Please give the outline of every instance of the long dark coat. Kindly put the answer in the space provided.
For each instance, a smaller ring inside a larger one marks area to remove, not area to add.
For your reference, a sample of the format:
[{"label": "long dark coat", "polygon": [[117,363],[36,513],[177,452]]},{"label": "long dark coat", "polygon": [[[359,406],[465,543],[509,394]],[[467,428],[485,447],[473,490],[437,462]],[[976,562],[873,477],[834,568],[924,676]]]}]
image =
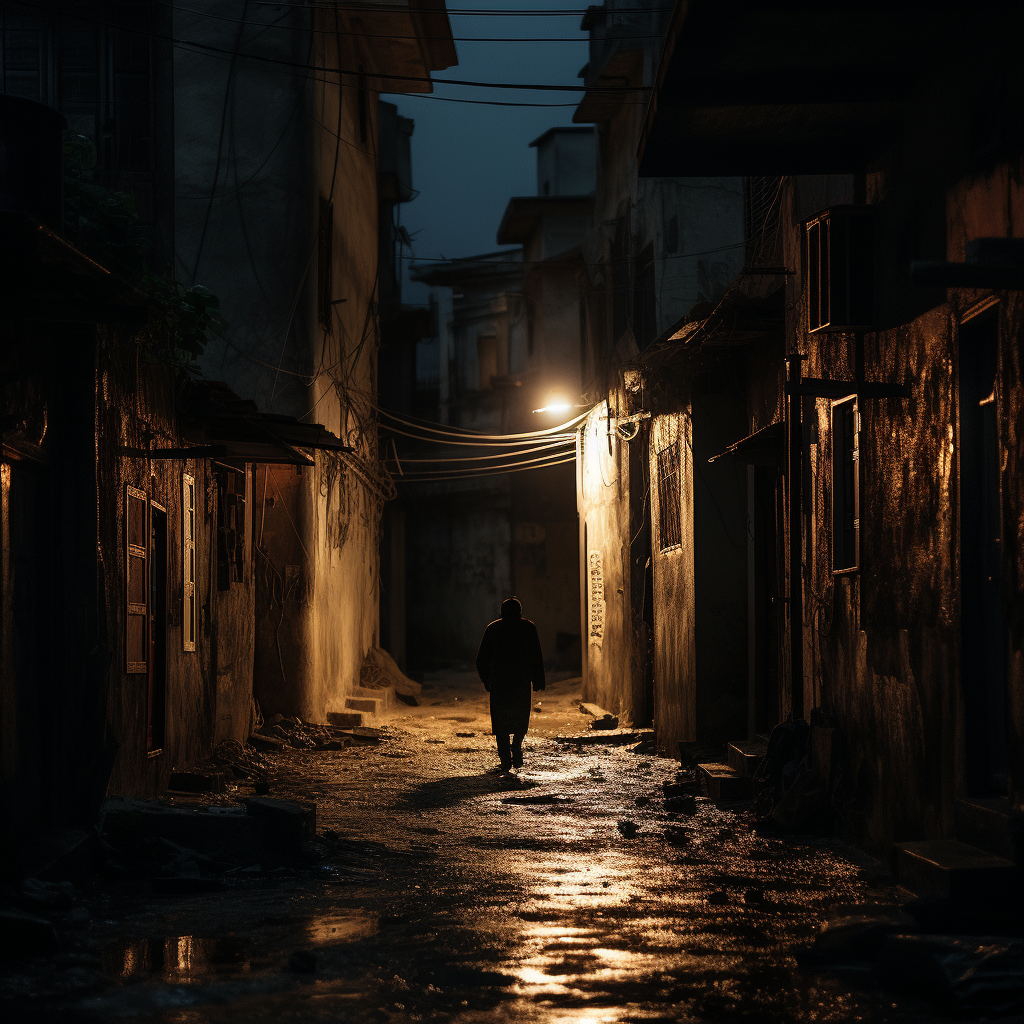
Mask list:
[{"label": "long dark coat", "polygon": [[536,627],[532,621],[522,618],[517,601],[509,609],[507,601],[502,607],[502,618],[492,622],[486,627],[476,660],[478,674],[489,693],[492,729],[495,734],[525,733],[528,729],[532,702],[531,687],[539,691],[546,687],[542,652]]}]

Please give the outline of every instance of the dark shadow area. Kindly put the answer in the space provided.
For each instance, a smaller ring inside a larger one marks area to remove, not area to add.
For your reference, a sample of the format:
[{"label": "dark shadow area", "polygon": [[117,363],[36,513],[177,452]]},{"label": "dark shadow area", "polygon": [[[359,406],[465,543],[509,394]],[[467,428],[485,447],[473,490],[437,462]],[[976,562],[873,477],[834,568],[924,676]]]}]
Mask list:
[{"label": "dark shadow area", "polygon": [[406,798],[406,805],[417,808],[432,808],[453,807],[467,799],[492,793],[524,790],[535,787],[536,783],[513,776],[486,772],[480,774],[439,779],[419,785]]}]

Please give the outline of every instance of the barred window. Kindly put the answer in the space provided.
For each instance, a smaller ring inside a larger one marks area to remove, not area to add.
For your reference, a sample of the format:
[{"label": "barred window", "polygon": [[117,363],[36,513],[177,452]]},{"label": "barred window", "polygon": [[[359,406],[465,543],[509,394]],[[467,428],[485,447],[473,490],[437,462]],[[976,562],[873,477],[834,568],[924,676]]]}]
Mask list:
[{"label": "barred window", "polygon": [[659,503],[658,516],[659,521],[658,530],[660,550],[664,551],[681,544],[680,482],[679,477],[679,454],[678,445],[674,442],[669,446],[657,452],[658,498]]}]

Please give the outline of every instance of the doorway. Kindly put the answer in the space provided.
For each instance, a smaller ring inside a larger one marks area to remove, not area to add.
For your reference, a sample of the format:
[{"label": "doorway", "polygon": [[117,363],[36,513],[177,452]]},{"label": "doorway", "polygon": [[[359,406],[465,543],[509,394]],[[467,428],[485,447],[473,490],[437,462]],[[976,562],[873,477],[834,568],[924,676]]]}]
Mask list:
[{"label": "doorway", "polygon": [[965,712],[965,750],[966,788],[969,796],[1006,796],[1007,788],[1006,702],[1007,694],[1004,658],[1004,615],[1001,574],[1002,529],[1000,494],[998,422],[998,319],[994,308],[961,325],[959,338],[960,504],[961,675]]},{"label": "doorway", "polygon": [[150,590],[148,603],[149,615],[148,629],[149,647],[147,682],[147,754],[152,755],[160,753],[165,744],[167,652],[167,512],[160,504],[150,502],[150,544],[148,557]]}]

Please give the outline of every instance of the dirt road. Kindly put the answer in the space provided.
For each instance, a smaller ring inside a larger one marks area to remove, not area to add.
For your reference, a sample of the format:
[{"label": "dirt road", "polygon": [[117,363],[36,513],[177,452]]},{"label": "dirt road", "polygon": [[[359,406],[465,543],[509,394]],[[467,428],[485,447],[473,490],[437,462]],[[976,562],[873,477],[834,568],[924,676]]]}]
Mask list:
[{"label": "dirt road", "polygon": [[100,879],[76,890],[75,906],[55,915],[63,951],[46,961],[7,961],[0,985],[5,1020],[214,1022],[375,1021],[541,1022],[551,1024],[641,1021],[876,1021],[933,1019],[924,1008],[799,970],[793,949],[810,940],[828,910],[838,904],[892,902],[900,894],[864,883],[857,865],[828,844],[758,836],[747,818],[700,801],[695,816],[666,814],[660,786],[675,777],[677,763],[622,747],[557,743],[552,735],[585,727],[574,684],[558,681],[543,695],[519,778],[488,774],[496,762],[480,685],[463,675],[425,687],[419,708],[398,707],[380,745],[335,751],[287,751],[273,756],[272,795],[317,800],[319,835],[305,867],[231,872],[222,891],[186,896],[159,896],[145,878]]}]

